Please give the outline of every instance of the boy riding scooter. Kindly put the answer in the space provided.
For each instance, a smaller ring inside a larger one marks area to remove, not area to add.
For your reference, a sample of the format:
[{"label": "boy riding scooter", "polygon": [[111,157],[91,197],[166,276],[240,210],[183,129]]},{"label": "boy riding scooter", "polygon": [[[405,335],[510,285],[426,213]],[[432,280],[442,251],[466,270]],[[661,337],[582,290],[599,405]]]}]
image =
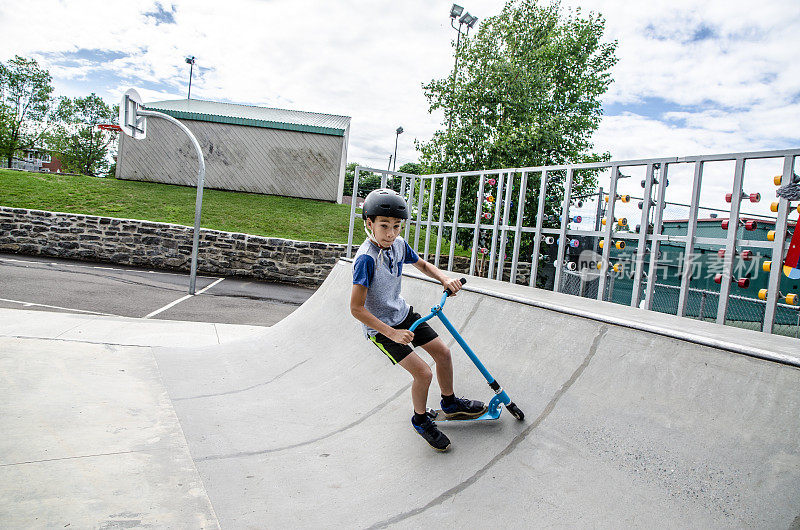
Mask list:
[{"label": "boy riding scooter", "polygon": [[420,323],[412,333],[408,328],[421,318],[400,295],[403,264],[412,264],[421,272],[438,281],[454,295],[461,289],[461,282],[446,275],[435,266],[421,259],[399,235],[403,221],[409,218],[408,207],[403,198],[395,191],[388,189],[378,189],[368,195],[363,205],[363,218],[367,237],[355,255],[350,307],[354,317],[362,322],[365,335],[393,364],[399,364],[414,377],[411,389],[413,408],[412,426],[435,450],[446,451],[450,446],[450,441],[438,428],[426,406],[429,387],[432,379],[432,371],[426,362],[415,353],[411,345],[421,347],[435,360],[437,380],[441,391],[441,409],[447,419],[468,419],[481,417],[488,408],[481,402],[455,397],[453,386],[453,368],[450,350],[427,323]]}]

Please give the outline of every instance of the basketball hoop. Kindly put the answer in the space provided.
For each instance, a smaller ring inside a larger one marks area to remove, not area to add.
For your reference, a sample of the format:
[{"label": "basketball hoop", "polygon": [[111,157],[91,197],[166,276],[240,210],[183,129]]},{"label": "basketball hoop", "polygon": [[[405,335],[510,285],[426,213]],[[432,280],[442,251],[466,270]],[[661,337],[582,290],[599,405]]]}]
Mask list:
[{"label": "basketball hoop", "polygon": [[102,130],[114,132],[121,132],[122,130],[120,126],[115,124],[99,124],[96,126]]},{"label": "basketball hoop", "polygon": [[127,135],[136,140],[144,140],[146,136],[147,117],[162,119],[170,122],[182,130],[189,138],[195,149],[199,165],[198,174],[194,230],[190,270],[190,276],[189,295],[195,295],[196,280],[202,200],[205,172],[205,162],[200,144],[188,127],[175,118],[167,114],[146,109],[138,92],[134,89],[128,89],[122,97],[119,108],[119,126],[115,126],[116,130],[120,130]]}]

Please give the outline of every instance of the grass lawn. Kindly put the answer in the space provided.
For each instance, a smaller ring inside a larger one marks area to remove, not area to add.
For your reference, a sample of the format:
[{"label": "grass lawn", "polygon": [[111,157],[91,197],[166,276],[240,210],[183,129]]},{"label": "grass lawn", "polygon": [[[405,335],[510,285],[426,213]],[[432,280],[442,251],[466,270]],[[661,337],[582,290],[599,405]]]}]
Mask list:
[{"label": "grass lawn", "polygon": [[[15,207],[164,222],[190,226],[194,225],[196,189],[183,186],[82,176],[69,176],[0,170],[0,205]],[[201,226],[205,228],[299,240],[347,243],[349,206],[320,201],[217,190],[205,189],[203,195]]]},{"label": "grass lawn", "polygon": [[[32,173],[0,169],[0,205],[12,207],[164,222],[188,226],[194,226],[196,189],[189,187],[165,184],[83,176],[72,176],[50,173]],[[317,241],[333,243],[347,243],[350,206],[321,201],[238,192],[204,189],[201,226],[210,229],[306,241]],[[357,222],[354,237],[355,244],[363,241],[363,231]],[[435,232],[428,247],[431,252],[435,251]],[[444,253],[449,252],[448,241],[443,241]],[[409,236],[413,242],[414,226]],[[421,234],[421,245],[425,235],[424,230]],[[457,255],[468,255],[463,250]]]}]

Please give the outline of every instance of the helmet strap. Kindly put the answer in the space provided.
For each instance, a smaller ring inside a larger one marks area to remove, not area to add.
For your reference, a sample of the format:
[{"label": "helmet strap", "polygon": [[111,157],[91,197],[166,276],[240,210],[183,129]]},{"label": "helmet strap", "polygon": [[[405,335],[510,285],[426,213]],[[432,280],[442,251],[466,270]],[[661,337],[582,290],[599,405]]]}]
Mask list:
[{"label": "helmet strap", "polygon": [[364,229],[365,232],[372,243],[373,243],[380,248],[382,248],[378,243],[371,228],[369,226],[368,228],[367,220],[365,220],[363,225]]}]

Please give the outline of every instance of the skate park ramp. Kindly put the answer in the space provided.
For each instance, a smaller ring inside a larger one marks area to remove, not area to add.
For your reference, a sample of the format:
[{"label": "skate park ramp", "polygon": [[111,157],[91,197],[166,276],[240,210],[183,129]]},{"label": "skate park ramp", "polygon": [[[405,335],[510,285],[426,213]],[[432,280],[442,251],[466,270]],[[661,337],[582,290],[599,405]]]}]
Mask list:
[{"label": "skate park ramp", "polygon": [[[171,436],[183,435],[185,442],[157,474],[180,468],[192,488],[165,508],[175,510],[166,526],[240,528],[391,528],[688,527],[719,528],[742,527],[800,528],[800,358],[797,339],[775,336],[472,277],[463,291],[446,303],[445,314],[527,417],[517,422],[506,410],[496,422],[440,423],[453,444],[449,453],[436,453],[411,428],[410,376],[363,338],[360,325],[349,313],[352,264],[342,259],[310,300],[275,326],[220,344],[186,347],[174,344],[135,347],[142,364],[158,372],[148,391]],[[488,401],[492,394],[482,377],[436,318],[430,322],[453,351],[457,395]],[[439,302],[442,286],[406,268],[403,295],[422,315]],[[439,393],[434,377],[428,404],[435,407]],[[171,482],[167,476],[155,476],[152,482]]]},{"label": "skate park ramp", "polygon": [[[538,307],[532,303],[579,304],[582,309],[640,320],[640,326],[675,325],[721,347],[741,339],[796,363],[797,341],[682,319],[470,277],[465,290],[447,303],[445,313],[527,417],[521,423],[505,412],[498,421],[450,423],[440,427],[452,440],[451,452],[434,452],[411,428],[410,375],[390,363],[362,337],[359,324],[350,316],[351,264],[342,260],[311,300],[259,338],[191,351],[157,347],[155,355],[196,464],[222,527],[470,528],[497,525],[507,528],[559,526],[796,527],[800,517],[800,370],[796,367],[650,332]],[[456,393],[488,402],[492,394],[482,377],[436,319],[431,323],[452,348],[456,367]],[[442,287],[413,274],[404,278],[404,297],[423,315],[439,301]],[[435,406],[439,388],[432,384],[428,406]]]}]

